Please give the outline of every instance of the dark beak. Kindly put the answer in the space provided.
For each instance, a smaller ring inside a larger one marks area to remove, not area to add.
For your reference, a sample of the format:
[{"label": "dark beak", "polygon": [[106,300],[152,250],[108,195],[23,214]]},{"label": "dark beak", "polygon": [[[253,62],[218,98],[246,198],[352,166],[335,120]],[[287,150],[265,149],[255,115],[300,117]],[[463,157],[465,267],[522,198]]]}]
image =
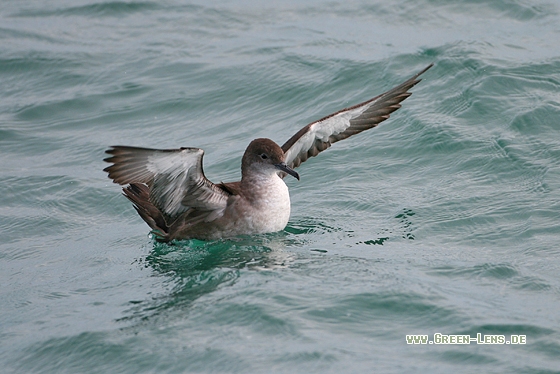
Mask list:
[{"label": "dark beak", "polygon": [[294,177],[299,180],[300,180],[299,174],[287,165],[287,164],[283,162],[281,163],[273,165],[278,169]]}]

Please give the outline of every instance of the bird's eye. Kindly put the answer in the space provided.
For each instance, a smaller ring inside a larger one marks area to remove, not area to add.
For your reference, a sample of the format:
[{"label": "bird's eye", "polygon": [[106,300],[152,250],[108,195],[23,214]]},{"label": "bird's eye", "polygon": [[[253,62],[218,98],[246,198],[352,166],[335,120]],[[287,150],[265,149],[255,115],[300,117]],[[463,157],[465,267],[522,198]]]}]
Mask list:
[{"label": "bird's eye", "polygon": [[264,153],[263,152],[260,156],[263,160],[267,159],[269,157]]}]

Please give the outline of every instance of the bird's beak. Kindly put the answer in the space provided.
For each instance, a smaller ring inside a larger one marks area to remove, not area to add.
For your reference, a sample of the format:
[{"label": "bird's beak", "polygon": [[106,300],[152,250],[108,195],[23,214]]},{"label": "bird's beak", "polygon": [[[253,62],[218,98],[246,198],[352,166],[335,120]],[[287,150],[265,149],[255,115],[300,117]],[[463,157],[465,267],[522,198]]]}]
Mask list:
[{"label": "bird's beak", "polygon": [[299,180],[300,180],[299,174],[294,170],[287,165],[286,163],[282,162],[274,165],[276,168],[294,177]]}]

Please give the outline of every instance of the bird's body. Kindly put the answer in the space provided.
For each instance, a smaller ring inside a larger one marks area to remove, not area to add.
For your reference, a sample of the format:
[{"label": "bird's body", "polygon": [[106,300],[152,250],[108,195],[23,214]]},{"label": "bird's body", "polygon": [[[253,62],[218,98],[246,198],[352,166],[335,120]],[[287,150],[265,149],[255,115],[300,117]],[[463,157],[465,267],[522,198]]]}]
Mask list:
[{"label": "bird's body", "polygon": [[305,126],[281,147],[271,140],[263,138],[253,140],[246,149],[242,161],[242,179],[237,182],[214,184],[205,177],[202,166],[203,150],[196,148],[186,148],[162,150],[122,146],[114,146],[106,152],[113,155],[104,160],[113,164],[105,169],[116,184],[129,185],[123,188],[124,194],[134,205],[139,214],[152,229],[158,240],[163,241],[194,238],[207,240],[244,235],[281,231],[288,222],[291,208],[288,188],[283,179],[288,173],[299,180],[299,176],[293,169],[310,157],[315,156],[335,142],[376,126],[401,106],[400,102],[410,96],[409,89],[419,82],[417,78],[433,65],[431,65],[400,85],[370,100],[338,112]]}]

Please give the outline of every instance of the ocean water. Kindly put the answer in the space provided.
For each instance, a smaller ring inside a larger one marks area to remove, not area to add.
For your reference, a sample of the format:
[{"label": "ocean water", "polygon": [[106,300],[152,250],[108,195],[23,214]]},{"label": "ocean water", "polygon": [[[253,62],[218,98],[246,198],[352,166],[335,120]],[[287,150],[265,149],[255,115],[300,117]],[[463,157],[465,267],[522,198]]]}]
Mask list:
[{"label": "ocean water", "polygon": [[[421,0],[324,2],[308,0],[267,3],[252,1],[1,1],[0,7],[0,373],[319,373],[409,372],[560,373],[560,3],[541,0]],[[148,236],[149,229],[103,171],[104,150],[114,143],[158,148],[199,147],[205,150],[205,173],[214,182],[239,179],[240,158],[250,139],[267,136],[281,144],[305,124],[342,108],[370,98],[398,84],[431,63],[435,64],[399,110],[379,127],[343,141],[297,168],[302,180],[288,179],[292,202],[292,216],[284,232],[211,242],[189,241],[158,245]],[[407,344],[406,335],[421,334],[434,341],[436,333],[451,335],[525,337],[525,344]]]}]

